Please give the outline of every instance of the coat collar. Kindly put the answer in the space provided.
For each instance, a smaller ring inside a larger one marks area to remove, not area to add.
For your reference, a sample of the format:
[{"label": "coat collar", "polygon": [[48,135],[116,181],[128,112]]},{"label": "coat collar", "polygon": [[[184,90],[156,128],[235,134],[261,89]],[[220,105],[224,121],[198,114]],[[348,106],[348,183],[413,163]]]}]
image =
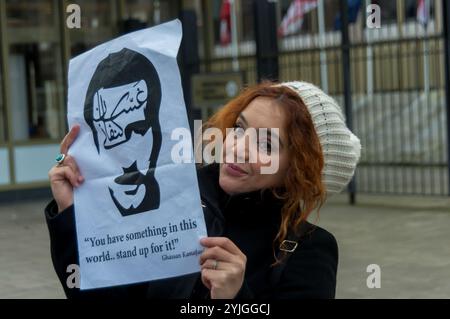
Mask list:
[{"label": "coat collar", "polygon": [[202,198],[207,204],[219,209],[223,213],[236,207],[249,208],[263,208],[268,211],[280,211],[283,205],[283,201],[275,197],[270,190],[258,190],[250,192],[241,193],[230,195],[223,191],[219,184],[219,172],[220,166],[218,163],[214,163],[198,168],[198,175]]}]

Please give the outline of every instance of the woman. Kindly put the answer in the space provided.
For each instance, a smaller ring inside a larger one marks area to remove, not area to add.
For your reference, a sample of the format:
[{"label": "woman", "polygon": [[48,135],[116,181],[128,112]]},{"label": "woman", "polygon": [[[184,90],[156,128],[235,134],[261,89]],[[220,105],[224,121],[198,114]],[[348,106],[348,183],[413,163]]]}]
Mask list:
[{"label": "woman", "polygon": [[[228,128],[233,128],[238,140],[225,138],[222,157],[223,162],[200,167],[197,172],[208,237],[200,240],[205,249],[200,257],[201,273],[140,284],[81,291],[67,287],[67,265],[77,264],[77,256],[73,204],[73,188],[81,185],[83,179],[73,158],[66,156],[63,164],[53,167],[49,173],[54,200],[46,207],[46,216],[50,234],[53,264],[68,297],[229,298],[334,298],[335,294],[338,250],[335,238],[329,232],[308,222],[307,217],[323,204],[327,196],[341,191],[353,176],[360,153],[360,142],[346,127],[341,110],[334,100],[312,84],[301,82],[294,82],[278,84],[267,82],[247,89],[224,107],[207,122],[206,127],[217,127],[225,134]],[[278,128],[277,143],[271,144],[273,138],[261,140],[259,135],[255,143],[246,143],[247,131],[260,128]],[[273,152],[278,155],[278,170],[270,174],[262,174],[263,167],[270,164],[266,160]],[[78,133],[78,127],[73,127],[61,144],[61,153],[65,154]],[[229,161],[229,153],[244,158],[236,164]],[[256,161],[249,160],[253,150],[257,153]]]}]

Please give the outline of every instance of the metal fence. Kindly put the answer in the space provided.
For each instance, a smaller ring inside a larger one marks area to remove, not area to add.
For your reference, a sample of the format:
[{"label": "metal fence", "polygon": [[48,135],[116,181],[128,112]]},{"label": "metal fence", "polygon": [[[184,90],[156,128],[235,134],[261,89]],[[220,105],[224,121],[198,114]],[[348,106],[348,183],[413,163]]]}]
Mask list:
[{"label": "metal fence", "polygon": [[[439,195],[448,195],[448,150],[445,93],[445,80],[444,41],[443,36],[435,34],[427,37],[419,36],[401,39],[371,42],[363,41],[350,44],[351,86],[353,132],[362,140],[362,156],[355,176],[356,192],[365,193]],[[320,77],[325,65],[328,91],[344,109],[342,63],[342,49],[340,44],[323,48],[318,47],[279,51],[279,81],[301,80],[309,81],[323,87],[324,80]],[[256,57],[252,54],[239,57],[239,68],[245,75],[247,83],[257,83]],[[232,70],[232,58],[221,58],[202,62],[201,71],[219,72]]]}]

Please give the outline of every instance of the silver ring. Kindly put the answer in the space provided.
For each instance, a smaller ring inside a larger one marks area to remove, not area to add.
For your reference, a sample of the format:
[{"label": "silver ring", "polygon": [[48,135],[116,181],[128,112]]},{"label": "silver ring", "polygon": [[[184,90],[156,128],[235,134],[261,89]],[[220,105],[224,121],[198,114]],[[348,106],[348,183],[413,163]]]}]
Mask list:
[{"label": "silver ring", "polygon": [[216,270],[217,270],[218,264],[219,263],[218,260],[214,260],[213,268],[211,269]]},{"label": "silver ring", "polygon": [[62,165],[66,157],[66,155],[62,153],[60,153],[60,155],[59,153],[55,159],[56,162],[58,166]]}]

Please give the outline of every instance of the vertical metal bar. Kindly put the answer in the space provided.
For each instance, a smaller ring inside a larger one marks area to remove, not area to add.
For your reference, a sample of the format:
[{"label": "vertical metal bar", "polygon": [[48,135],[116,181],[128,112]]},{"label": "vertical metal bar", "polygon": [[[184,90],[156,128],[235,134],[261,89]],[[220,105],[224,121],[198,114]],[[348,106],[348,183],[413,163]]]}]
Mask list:
[{"label": "vertical metal bar", "polygon": [[449,148],[450,140],[450,78],[450,4],[447,0],[442,0],[443,10],[443,23],[445,54],[444,53],[445,67],[445,90],[446,112],[447,144],[447,170],[448,194],[450,197],[450,146]]},{"label": "vertical metal bar", "polygon": [[[380,162],[378,163],[383,164],[379,168],[377,174],[380,179],[380,184],[381,188],[380,192],[385,193],[387,188],[386,159],[386,147],[385,142],[387,139],[387,133],[385,128],[386,110],[384,106],[384,102],[386,94],[386,84],[383,80],[380,83],[380,91],[377,97],[378,105],[381,112],[381,122],[380,122],[382,129],[381,137],[381,141],[377,141],[379,148],[378,153]],[[379,72],[381,80],[385,74],[386,56],[385,54],[386,44],[382,43],[379,47],[380,48],[379,52],[380,70]]]},{"label": "vertical metal bar", "polygon": [[[382,118],[381,122],[382,140],[378,143],[380,146],[379,153],[380,157],[380,161],[382,164],[377,175],[382,176],[381,184],[382,188],[382,193],[387,193],[387,186],[386,161],[386,154],[387,146],[385,142],[388,138],[385,122],[386,118],[386,108],[384,107],[385,103],[386,91],[386,84],[383,80],[381,83],[380,92],[378,96],[379,104],[381,110]],[[387,60],[385,52],[387,44],[383,42],[380,46],[380,65],[381,73],[384,76],[379,78],[384,78],[386,70],[386,60]]]},{"label": "vertical metal bar", "polygon": [[405,61],[401,66],[401,72],[403,85],[402,88],[401,102],[402,116],[402,148],[402,157],[403,189],[403,193],[407,195],[408,185],[408,176],[407,169],[404,164],[408,161],[408,157],[406,153],[406,145],[411,145],[410,138],[406,128],[408,127],[409,111],[410,102],[409,97],[410,69],[411,68],[407,67],[410,57],[408,48],[409,44],[407,41],[402,48],[401,54]]},{"label": "vertical metal bar", "polygon": [[[435,132],[433,123],[434,115],[439,115],[432,110],[436,110],[436,105],[432,104],[434,99],[431,99],[432,91],[432,77],[434,74],[431,69],[429,64],[428,69],[427,77],[429,77],[429,91],[427,95],[427,110],[429,131],[427,144],[430,148],[429,157],[429,163],[428,176],[430,185],[429,190],[430,195],[434,194],[435,189],[434,180],[434,176],[433,172],[435,168],[434,163],[434,153],[435,151],[432,139],[434,138],[434,134]],[[434,40],[430,40],[427,36],[428,48],[427,59],[433,54]]]},{"label": "vertical metal bar", "polygon": [[396,141],[398,137],[396,133],[395,124],[395,119],[397,118],[397,114],[395,112],[395,103],[396,85],[394,71],[394,54],[393,54],[396,44],[397,43],[388,43],[388,53],[389,51],[388,57],[389,73],[391,81],[390,86],[392,90],[389,94],[389,104],[387,104],[389,109],[390,125],[390,131],[391,149],[388,161],[390,162],[388,175],[391,177],[390,192],[394,193],[398,193],[397,182],[397,170],[395,165],[396,159],[396,153],[398,149]]},{"label": "vertical metal bar", "polygon": [[403,54],[404,49],[403,43],[399,43],[397,54],[398,67],[399,81],[398,97],[397,101],[398,121],[397,125],[398,127],[398,135],[399,147],[400,155],[398,159],[398,163],[400,164],[398,168],[399,177],[399,190],[403,195],[405,192],[406,181],[405,178],[405,170],[402,164],[405,162],[405,149],[406,139],[404,133],[405,132],[403,120],[405,104],[404,101],[404,95],[405,87],[403,67],[403,62],[405,57]]},{"label": "vertical metal bar", "polygon": [[[432,130],[431,119],[432,115],[430,112],[430,92],[431,94],[430,85],[430,70],[429,66],[430,62],[429,59],[430,43],[429,45],[428,26],[429,22],[427,21],[423,27],[424,31],[424,36],[422,40],[423,46],[423,68],[424,90],[425,109],[427,122],[426,123],[428,127],[423,130],[427,129],[431,135]],[[428,152],[425,152],[426,156],[426,160],[428,163],[428,169],[424,168],[425,180],[423,184],[425,188],[425,194],[428,194],[432,189],[432,182],[430,176],[432,173],[431,159],[432,157],[432,148],[430,148],[430,144],[426,141],[425,137],[430,135],[424,133],[424,142],[428,148]],[[425,0],[425,8],[427,12],[428,20],[430,13],[430,4],[429,0]],[[430,188],[427,188],[428,183],[430,183]],[[430,174],[425,174],[428,172]]]},{"label": "vertical metal bar", "polygon": [[[409,72],[409,68],[407,68],[409,75],[407,78],[410,79],[409,85],[409,89],[411,93],[408,92],[408,104],[409,126],[408,124],[409,133],[408,131],[409,140],[407,145],[411,145],[411,154],[415,149],[415,144],[414,131],[412,130],[414,123],[414,115],[413,111],[412,106],[414,102],[414,91],[418,83],[413,80],[418,78],[417,74],[417,63],[416,54],[414,48],[416,40],[408,41],[408,54],[412,62],[412,64],[416,66],[412,68],[411,72]],[[411,157],[410,153],[409,160],[410,164],[412,164],[410,167],[410,182],[411,186],[409,194],[413,194],[416,188],[417,182],[417,170],[415,166],[413,166],[414,162],[414,157]],[[416,72],[414,75],[413,72]]]},{"label": "vertical metal bar", "polygon": [[277,29],[275,15],[275,5],[273,2],[259,1],[253,0],[253,6],[255,34],[257,67],[258,80],[265,79],[278,79],[279,75],[279,70],[277,33]]},{"label": "vertical metal bar", "polygon": [[[367,78],[366,69],[367,50],[366,49],[367,43],[364,43],[364,47],[362,47],[361,52],[361,64],[360,69],[362,86],[361,87],[361,95],[365,97],[365,103],[364,108],[361,109],[359,118],[357,118],[357,122],[359,122],[360,127],[358,131],[361,135],[363,145],[368,145],[369,136],[368,135],[369,132],[368,117],[369,108],[373,105],[369,102],[371,98],[367,93],[367,82],[365,82]],[[369,179],[369,171],[367,165],[367,154],[366,149],[362,153],[361,161],[365,163],[365,165],[361,166],[360,172],[363,172],[362,180],[364,181],[364,185],[361,190],[364,192],[369,192]]]},{"label": "vertical metal bar", "polygon": [[[356,133],[360,133],[361,142],[363,145],[367,145],[367,134],[362,134],[363,128],[363,123],[365,123],[366,115],[366,108],[369,104],[368,103],[368,99],[364,97],[366,92],[364,84],[365,75],[364,71],[365,61],[365,50],[366,44],[364,44],[360,47],[358,47],[357,56],[357,65],[356,80],[360,85],[357,91],[358,96],[362,96],[361,102],[359,102],[363,104],[358,107],[359,111],[356,112],[355,131]],[[361,172],[361,165],[360,167],[360,173],[357,177],[357,183],[359,186],[359,190],[363,192],[367,190],[366,184],[368,180],[366,171],[364,168]]]},{"label": "vertical metal bar", "polygon": [[[348,16],[348,7],[347,0],[340,0],[341,29],[342,43],[341,41],[342,59],[343,80],[344,90],[344,96],[345,112],[347,125],[351,131],[353,126],[352,109],[351,91],[350,64],[350,42],[348,28],[349,23]],[[355,178],[354,175],[348,187],[350,197],[349,199],[351,204],[355,204]]]},{"label": "vertical metal bar", "polygon": [[320,68],[321,82],[321,86],[324,92],[328,93],[328,76],[326,51],[324,50],[325,44],[325,30],[324,7],[324,0],[318,0],[318,8],[317,12],[318,18],[319,39],[320,57]]},{"label": "vertical metal bar", "polygon": [[381,61],[380,44],[377,44],[374,48],[374,65],[379,67],[374,67],[374,92],[372,112],[372,127],[371,125],[373,138],[372,141],[373,156],[372,167],[372,180],[375,181],[373,191],[380,194],[380,183],[381,179],[379,171],[380,163],[380,154],[382,151],[378,149],[380,145],[379,140],[379,135],[381,135],[377,133],[376,127],[378,127],[379,107],[379,93],[381,90],[381,85],[379,79],[380,69],[382,64]]},{"label": "vertical metal bar", "polygon": [[439,48],[437,52],[438,58],[436,65],[436,78],[439,79],[438,82],[439,83],[437,88],[439,100],[438,121],[438,143],[439,147],[438,162],[438,167],[437,171],[439,178],[439,195],[444,195],[445,183],[445,174],[441,174],[441,163],[445,161],[444,147],[445,139],[443,136],[445,128],[445,123],[443,123],[442,118],[444,114],[444,104],[440,104],[441,98],[441,85],[443,84],[441,81],[442,77],[443,61],[444,56],[443,49],[443,45],[444,43],[442,37],[439,40]]},{"label": "vertical metal bar", "polygon": [[[417,110],[418,124],[418,135],[419,147],[421,155],[419,160],[421,181],[420,184],[421,185],[419,193],[422,195],[426,193],[425,184],[426,178],[425,167],[425,159],[427,158],[425,155],[426,152],[425,147],[425,134],[422,134],[426,128],[424,120],[427,116],[425,108],[421,106],[422,95],[426,105],[426,82],[422,76],[423,92],[419,78],[420,72],[419,65],[421,59],[424,64],[426,62],[422,59],[424,50],[425,49],[424,38],[420,39],[418,37],[417,42],[417,70],[418,80],[417,97],[419,105]],[[422,73],[423,71],[423,65],[422,66]]]},{"label": "vertical metal bar", "polygon": [[[399,142],[394,149],[400,151],[400,156],[396,160],[396,165],[399,164],[395,169],[397,173],[395,178],[398,182],[398,193],[404,194],[407,183],[406,180],[405,167],[400,164],[404,163],[404,144],[405,144],[403,120],[404,108],[405,107],[403,90],[405,90],[403,78],[403,65],[402,65],[404,56],[402,56],[403,44],[401,41],[398,45],[396,57],[397,62],[398,76],[399,74],[398,81],[399,85],[397,99],[398,123],[396,127],[397,128],[396,132],[398,133],[397,140]],[[400,41],[404,36],[403,28],[405,25],[405,4],[403,0],[396,0],[397,20],[397,27]]]},{"label": "vertical metal bar", "polygon": [[[367,84],[367,92],[368,96],[373,95],[373,63],[373,49],[371,43],[372,36],[371,31],[370,29],[366,29],[366,34],[367,36],[365,40],[366,40],[366,50],[367,58],[366,56]],[[371,0],[365,0],[365,3],[366,7],[370,4]],[[365,14],[366,19],[368,18],[369,14],[366,10],[366,16]]]},{"label": "vertical metal bar", "polygon": [[[292,73],[294,68],[291,68],[288,66],[292,65],[292,53],[288,52],[286,55],[286,59],[287,75],[288,81],[290,81],[294,80],[292,76]],[[298,63],[297,67],[301,72],[301,65],[299,64]],[[300,57],[302,54],[300,50],[299,55]]]}]

